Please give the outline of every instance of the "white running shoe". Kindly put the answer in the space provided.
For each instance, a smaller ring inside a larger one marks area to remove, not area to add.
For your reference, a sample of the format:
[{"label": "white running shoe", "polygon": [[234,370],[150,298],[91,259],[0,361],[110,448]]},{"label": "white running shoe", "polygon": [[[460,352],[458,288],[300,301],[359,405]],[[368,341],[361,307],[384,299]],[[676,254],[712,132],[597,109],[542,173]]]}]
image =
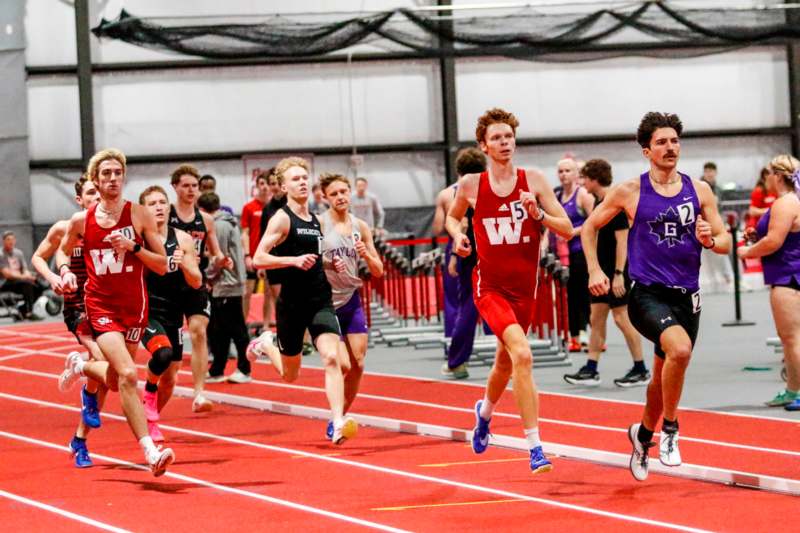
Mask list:
[{"label": "white running shoe", "polygon": [[251,375],[245,374],[238,369],[236,369],[231,375],[227,377],[228,381],[233,383],[240,384],[251,383],[252,379]]},{"label": "white running shoe", "polygon": [[65,392],[71,389],[81,376],[76,367],[78,362],[88,360],[86,355],[76,351],[72,351],[67,356],[65,362],[65,368],[58,380],[58,387],[61,392]]},{"label": "white running shoe", "polygon": [[249,343],[246,351],[246,355],[249,361],[253,362],[260,358],[266,357],[266,354],[261,346],[269,346],[273,344],[273,335],[271,330],[267,329],[262,332],[260,336],[253,340]]},{"label": "white running shoe", "polygon": [[338,427],[334,427],[333,435],[331,439],[334,444],[339,445],[343,444],[348,439],[350,439],[356,436],[358,429],[358,423],[351,417],[345,417],[342,426]]},{"label": "white running shoe", "polygon": [[162,449],[162,446],[158,446],[153,452],[146,454],[146,459],[151,471],[155,477],[159,477],[165,473],[169,465],[173,463],[175,459],[175,455],[171,448]]},{"label": "white running shoe", "polygon": [[202,393],[195,396],[193,402],[192,407],[192,411],[196,413],[207,412],[213,410],[213,404],[210,400],[206,399]]},{"label": "white running shoe", "polygon": [[634,478],[639,481],[643,481],[647,479],[649,471],[648,463],[649,457],[648,452],[653,443],[641,443],[638,439],[637,435],[641,424],[637,423],[630,426],[628,432],[628,436],[633,448],[629,465],[630,470]]},{"label": "white running shoe", "polygon": [[659,452],[659,457],[662,464],[672,467],[680,466],[682,461],[678,445],[679,436],[678,431],[671,433],[666,432],[662,429],[660,437]]}]

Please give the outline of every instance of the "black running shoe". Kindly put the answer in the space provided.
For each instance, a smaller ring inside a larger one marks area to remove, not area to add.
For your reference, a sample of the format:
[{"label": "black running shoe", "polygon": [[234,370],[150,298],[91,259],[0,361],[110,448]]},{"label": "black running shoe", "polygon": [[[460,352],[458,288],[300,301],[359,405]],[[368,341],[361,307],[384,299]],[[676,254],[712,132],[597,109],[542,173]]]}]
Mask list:
[{"label": "black running shoe", "polygon": [[574,385],[597,386],[601,384],[601,380],[598,372],[590,369],[586,366],[582,366],[575,374],[565,374],[563,377],[566,382]]},{"label": "black running shoe", "polygon": [[632,368],[625,376],[613,380],[615,384],[620,387],[627,388],[639,386],[644,386],[649,384],[651,377],[650,372],[646,370],[644,371],[639,371]]}]

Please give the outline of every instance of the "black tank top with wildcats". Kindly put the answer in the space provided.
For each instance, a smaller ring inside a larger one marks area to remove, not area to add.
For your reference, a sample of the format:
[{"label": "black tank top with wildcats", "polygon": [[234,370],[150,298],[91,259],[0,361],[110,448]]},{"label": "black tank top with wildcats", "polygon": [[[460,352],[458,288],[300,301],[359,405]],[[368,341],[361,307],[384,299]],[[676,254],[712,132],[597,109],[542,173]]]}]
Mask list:
[{"label": "black tank top with wildcats", "polygon": [[289,232],[282,244],[284,256],[298,256],[306,254],[317,254],[317,259],[315,263],[310,269],[305,271],[295,267],[286,268],[283,272],[280,299],[286,304],[304,304],[308,302],[323,303],[332,301],[332,292],[322,265],[322,247],[323,237],[319,221],[313,213],[309,213],[311,220],[305,220],[297,216],[287,205],[281,209],[289,216],[290,222]]},{"label": "black tank top with wildcats", "polygon": [[208,265],[208,259],[205,254],[207,234],[207,229],[203,218],[199,208],[194,207],[194,218],[187,222],[182,220],[178,215],[174,205],[171,205],[168,226],[184,231],[192,237],[195,245],[195,250],[200,260],[200,270],[204,273]]},{"label": "black tank top with wildcats", "polygon": [[177,302],[181,302],[181,292],[190,288],[186,282],[182,271],[172,258],[179,246],[176,231],[173,227],[168,227],[167,239],[164,243],[167,259],[167,274],[159,275],[149,270],[146,280],[151,310],[161,310],[166,311],[174,308]]}]

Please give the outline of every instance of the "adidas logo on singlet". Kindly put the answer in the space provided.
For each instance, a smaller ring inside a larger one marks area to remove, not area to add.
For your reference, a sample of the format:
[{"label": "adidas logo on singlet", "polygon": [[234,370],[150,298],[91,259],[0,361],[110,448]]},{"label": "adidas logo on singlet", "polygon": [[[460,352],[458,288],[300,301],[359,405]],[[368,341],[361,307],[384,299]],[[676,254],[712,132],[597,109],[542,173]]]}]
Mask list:
[{"label": "adidas logo on singlet", "polygon": [[509,211],[509,208],[507,204],[503,204],[499,209],[499,211]]}]

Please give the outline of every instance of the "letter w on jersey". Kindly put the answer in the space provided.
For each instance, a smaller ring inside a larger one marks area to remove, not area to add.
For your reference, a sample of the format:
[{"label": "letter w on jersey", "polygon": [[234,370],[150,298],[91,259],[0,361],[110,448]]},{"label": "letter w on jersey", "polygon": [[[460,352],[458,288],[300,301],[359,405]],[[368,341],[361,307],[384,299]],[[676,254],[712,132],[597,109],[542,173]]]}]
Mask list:
[{"label": "letter w on jersey", "polygon": [[522,221],[513,222],[511,217],[498,217],[496,218],[484,218],[483,222],[490,244],[494,245],[511,244],[519,244],[522,227]]},{"label": "letter w on jersey", "polygon": [[124,264],[125,252],[116,253],[112,247],[105,249],[92,249],[90,252],[95,271],[98,276],[105,275],[109,273],[113,274],[117,274],[122,272]]}]

